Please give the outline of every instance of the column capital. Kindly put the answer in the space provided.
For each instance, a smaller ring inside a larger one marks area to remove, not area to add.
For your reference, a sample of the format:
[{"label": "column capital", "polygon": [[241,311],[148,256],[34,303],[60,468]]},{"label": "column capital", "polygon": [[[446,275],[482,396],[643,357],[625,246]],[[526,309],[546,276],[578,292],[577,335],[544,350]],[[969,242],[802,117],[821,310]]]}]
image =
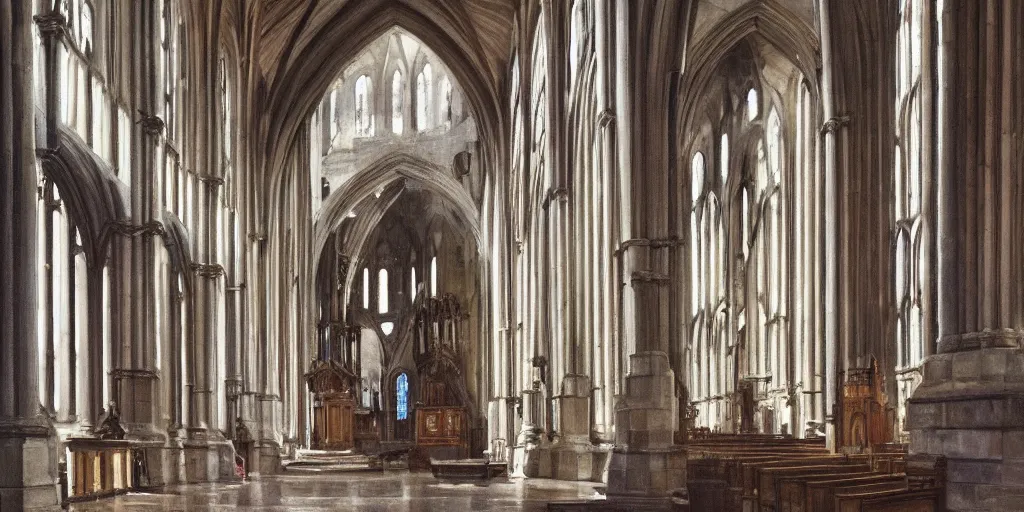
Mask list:
[{"label": "column capital", "polygon": [[36,23],[42,33],[47,36],[60,36],[66,34],[68,29],[67,20],[59,11],[51,11],[51,12],[34,16],[33,19]]},{"label": "column capital", "polygon": [[569,193],[568,187],[550,187],[542,203],[542,208],[547,209],[548,207],[553,201],[558,200],[565,203],[568,199]]},{"label": "column capital", "polygon": [[215,279],[225,274],[225,270],[223,266],[215,263],[211,264],[193,263],[191,267],[197,276],[211,279]]},{"label": "column capital", "polygon": [[607,108],[598,113],[596,121],[599,128],[604,128],[613,125],[616,121],[616,115],[613,109]]},{"label": "column capital", "polygon": [[157,373],[153,370],[147,369],[121,368],[115,368],[110,371],[111,376],[117,379],[130,378],[153,379],[157,379],[158,377]]},{"label": "column capital", "polygon": [[157,236],[161,237],[165,236],[166,232],[163,225],[160,221],[155,220],[142,224],[134,224],[127,220],[116,220],[108,223],[105,227],[105,231],[109,234],[120,235],[129,238],[140,236]]},{"label": "column capital", "polygon": [[201,182],[209,186],[219,186],[225,184],[224,178],[217,176],[199,175],[198,178]]},{"label": "column capital", "polygon": [[837,132],[840,127],[849,125],[851,118],[849,115],[842,115],[829,118],[824,122],[820,130],[822,134]]}]

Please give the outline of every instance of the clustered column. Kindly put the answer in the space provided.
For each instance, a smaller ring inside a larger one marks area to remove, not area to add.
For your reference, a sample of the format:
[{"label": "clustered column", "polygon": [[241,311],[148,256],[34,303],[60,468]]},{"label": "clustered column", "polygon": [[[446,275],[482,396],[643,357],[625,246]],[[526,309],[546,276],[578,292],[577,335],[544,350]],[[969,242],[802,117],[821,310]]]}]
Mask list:
[{"label": "clustered column", "polygon": [[908,429],[911,435],[910,452],[914,455],[941,455],[947,458],[947,506],[949,510],[1009,510],[1023,507],[1024,417],[1020,414],[1024,389],[1024,317],[1024,270],[1020,248],[1024,243],[1021,166],[1024,160],[1021,132],[1024,122],[1024,32],[1024,6],[1015,0],[994,0],[987,2],[945,2],[938,14],[938,166],[937,170],[938,270],[937,302],[938,310],[938,353],[925,360],[922,381],[908,405]]},{"label": "clustered column", "polygon": [[36,331],[37,275],[33,269],[36,261],[37,211],[37,167],[35,159],[34,112],[32,101],[32,26],[30,2],[2,2],[0,6],[0,61],[0,120],[0,173],[0,246],[5,248],[0,254],[0,459],[8,469],[0,473],[0,500],[5,508],[19,509],[56,507],[58,503],[55,451],[48,421],[39,411],[39,395],[36,365],[37,358]]}]

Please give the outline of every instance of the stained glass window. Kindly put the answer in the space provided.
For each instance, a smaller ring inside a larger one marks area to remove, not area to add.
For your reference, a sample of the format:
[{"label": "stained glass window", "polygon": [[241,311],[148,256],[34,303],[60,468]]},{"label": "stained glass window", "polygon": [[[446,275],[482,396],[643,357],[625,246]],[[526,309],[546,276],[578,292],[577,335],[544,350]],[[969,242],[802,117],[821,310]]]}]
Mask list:
[{"label": "stained glass window", "polygon": [[406,420],[408,417],[408,378],[406,373],[402,373],[397,377],[396,384],[396,400],[397,420]]}]

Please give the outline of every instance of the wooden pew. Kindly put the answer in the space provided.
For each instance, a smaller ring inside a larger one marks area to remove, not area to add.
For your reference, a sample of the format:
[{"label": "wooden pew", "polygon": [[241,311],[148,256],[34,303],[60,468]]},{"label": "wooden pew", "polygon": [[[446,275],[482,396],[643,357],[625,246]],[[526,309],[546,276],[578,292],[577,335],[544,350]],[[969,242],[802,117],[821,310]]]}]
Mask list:
[{"label": "wooden pew", "polygon": [[927,489],[872,492],[848,493],[837,493],[834,498],[834,510],[838,512],[940,512],[944,510],[942,503],[945,491],[941,488],[931,488]]},{"label": "wooden pew", "polygon": [[906,478],[902,475],[896,475],[871,473],[867,475],[840,475],[828,474],[797,478],[787,478],[782,480],[782,488],[780,492],[780,502],[778,510],[788,512],[812,512],[820,510],[828,510],[832,507],[834,494],[838,492],[871,492],[889,490],[898,490],[906,488]]},{"label": "wooden pew", "polygon": [[871,473],[868,465],[864,464],[803,465],[797,462],[789,466],[766,468],[761,469],[758,473],[754,510],[767,511],[775,510],[777,506],[776,498],[779,490],[778,479],[788,477],[794,477],[818,474],[847,474],[861,476]]},{"label": "wooden pew", "polygon": [[807,494],[803,510],[807,512],[812,512],[818,510],[829,510],[836,505],[836,494],[878,493],[887,490],[906,490],[906,479],[898,475],[884,475],[873,481],[865,480],[812,482],[807,484]]}]

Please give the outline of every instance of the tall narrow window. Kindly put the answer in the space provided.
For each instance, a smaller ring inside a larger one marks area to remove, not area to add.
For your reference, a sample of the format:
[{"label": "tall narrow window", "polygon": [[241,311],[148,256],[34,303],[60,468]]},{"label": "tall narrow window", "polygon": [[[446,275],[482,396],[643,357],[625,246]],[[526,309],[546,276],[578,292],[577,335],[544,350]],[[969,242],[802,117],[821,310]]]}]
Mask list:
[{"label": "tall narrow window", "polygon": [[401,135],[404,130],[404,123],[403,110],[404,106],[403,97],[402,76],[400,71],[396,70],[393,75],[392,82],[392,130],[394,134]]},{"label": "tall narrow window", "polygon": [[[896,37],[896,116],[894,120],[897,131],[894,151],[893,228],[896,241],[893,257],[895,265],[894,308],[897,312],[896,327],[896,354],[898,406],[897,413],[901,430],[906,417],[906,401],[911,397],[922,378],[921,367],[926,340],[934,338],[934,333],[926,332],[929,322],[924,318],[922,306],[929,301],[924,284],[929,272],[927,251],[922,250],[922,245],[934,236],[922,210],[922,202],[929,191],[923,186],[928,170],[922,167],[922,120],[921,87],[922,31],[927,29],[929,21],[922,15],[924,0],[900,0],[899,5],[900,22]],[[946,63],[940,58],[936,64],[940,77]]]},{"label": "tall narrow window", "polygon": [[91,57],[93,50],[93,41],[94,37],[93,26],[93,6],[88,2],[83,5],[83,9],[81,15],[81,48],[87,57]]},{"label": "tall narrow window", "polygon": [[407,374],[403,372],[396,378],[396,404],[397,420],[406,420],[408,417],[408,378]]},{"label": "tall narrow window", "polygon": [[452,87],[450,81],[446,75],[441,80],[440,97],[438,119],[441,120],[446,128],[450,128],[452,121]]},{"label": "tall narrow window", "polygon": [[363,268],[363,309],[369,309],[370,293],[370,276],[368,268]]},{"label": "tall narrow window", "polygon": [[[174,139],[175,122],[174,105],[177,75],[174,69],[175,62],[173,43],[173,23],[170,0],[164,3],[161,44],[163,53],[164,79],[164,111],[165,131],[167,138]],[[93,112],[94,118],[99,113]]]},{"label": "tall narrow window", "polygon": [[702,242],[699,230],[700,212],[699,200],[704,191],[705,169],[705,161],[703,153],[697,152],[693,157],[691,164],[691,194],[692,200],[690,225],[691,235],[690,249],[692,314],[696,315],[700,307],[700,293],[702,285],[702,272],[700,271],[701,251]]},{"label": "tall narrow window", "polygon": [[757,118],[759,111],[759,100],[757,91],[752,88],[748,91],[747,100],[747,106],[748,120],[752,121]]},{"label": "tall narrow window", "polygon": [[370,98],[371,92],[371,85],[370,78],[366,75],[362,75],[357,79],[355,87],[355,110],[356,136],[370,136],[373,132],[373,116]]},{"label": "tall narrow window", "polygon": [[432,297],[436,297],[438,292],[438,277],[437,260],[436,256],[431,259],[430,274],[430,293]]},{"label": "tall narrow window", "polygon": [[380,269],[378,277],[378,309],[379,313],[387,313],[389,309],[389,300],[388,273],[386,269]]},{"label": "tall narrow window", "polygon": [[221,79],[220,88],[221,100],[222,146],[223,160],[226,166],[230,166],[232,151],[231,128],[231,106],[230,95],[228,85],[228,70],[226,60],[222,57],[220,61],[221,67]]},{"label": "tall narrow window", "polygon": [[331,91],[329,100],[328,119],[330,141],[333,142],[334,139],[337,133],[337,100],[338,92],[336,89]]},{"label": "tall narrow window", "polygon": [[782,144],[781,121],[777,110],[772,106],[768,119],[768,125],[766,130],[767,146],[768,153],[767,156],[769,173],[772,177],[773,183],[778,183],[779,174],[781,163],[781,150]]},{"label": "tall narrow window", "polygon": [[721,181],[724,186],[727,182],[729,173],[729,139],[728,134],[724,134],[721,136],[720,151],[720,165]]},{"label": "tall narrow window", "polygon": [[430,104],[430,99],[432,96],[432,72],[430,64],[426,64],[417,77],[416,91],[417,111],[416,122],[418,131],[424,131],[430,128],[429,120]]},{"label": "tall narrow window", "polygon": [[415,301],[417,291],[416,268],[412,266],[411,270],[410,283],[410,302]]}]

